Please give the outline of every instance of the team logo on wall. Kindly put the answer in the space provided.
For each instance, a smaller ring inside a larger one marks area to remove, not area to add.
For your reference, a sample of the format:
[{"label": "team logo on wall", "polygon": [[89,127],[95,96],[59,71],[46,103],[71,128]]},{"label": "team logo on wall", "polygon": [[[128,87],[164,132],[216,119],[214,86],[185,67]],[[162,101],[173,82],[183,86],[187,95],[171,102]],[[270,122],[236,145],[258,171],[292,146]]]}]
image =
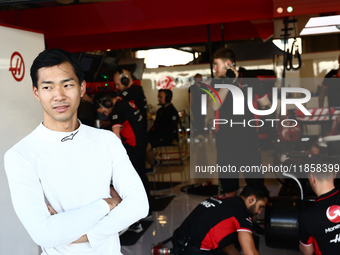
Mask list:
[{"label": "team logo on wall", "polygon": [[164,76],[161,78],[160,79],[157,84],[158,89],[167,89],[171,90],[172,88],[176,86],[176,82],[169,76]]},{"label": "team logo on wall", "polygon": [[340,206],[336,205],[333,205],[331,206],[327,209],[326,214],[327,217],[331,222],[336,223],[340,222]]},{"label": "team logo on wall", "polygon": [[19,82],[24,78],[25,70],[25,66],[24,61],[20,53],[18,52],[14,52],[11,57],[9,70],[12,74],[15,80]]}]

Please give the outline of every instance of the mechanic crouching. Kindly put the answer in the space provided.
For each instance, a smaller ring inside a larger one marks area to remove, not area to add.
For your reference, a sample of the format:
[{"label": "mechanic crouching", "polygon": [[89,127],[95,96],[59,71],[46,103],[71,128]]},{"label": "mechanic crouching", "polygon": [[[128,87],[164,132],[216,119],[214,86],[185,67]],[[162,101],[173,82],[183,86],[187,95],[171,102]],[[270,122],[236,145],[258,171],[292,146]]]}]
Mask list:
[{"label": "mechanic crouching", "polygon": [[258,185],[247,185],[243,190],[239,196],[229,198],[223,197],[212,197],[202,202],[191,212],[178,229],[176,229],[172,238],[173,248],[170,254],[181,255],[220,255],[224,254],[233,255],[239,255],[241,254],[235,246],[239,244],[244,255],[255,254],[260,254],[256,249],[252,233],[252,217],[260,213],[268,201],[269,197],[269,192],[264,185],[256,184]]}]

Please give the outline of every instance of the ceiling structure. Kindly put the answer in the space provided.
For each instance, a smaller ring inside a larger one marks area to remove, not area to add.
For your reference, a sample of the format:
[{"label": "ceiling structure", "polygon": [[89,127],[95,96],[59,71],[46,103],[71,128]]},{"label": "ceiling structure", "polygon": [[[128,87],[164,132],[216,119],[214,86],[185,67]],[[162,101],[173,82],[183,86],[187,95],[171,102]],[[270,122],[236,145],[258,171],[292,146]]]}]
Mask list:
[{"label": "ceiling structure", "polygon": [[[0,0],[0,25],[16,26],[44,33],[47,47],[58,47],[73,52],[79,52],[112,49],[147,48],[162,46],[204,43],[208,41],[207,24],[210,28],[211,41],[222,41],[222,35],[221,24],[223,24],[223,36],[225,41],[233,41],[260,38],[264,41],[272,37],[274,30],[274,20],[292,16],[316,14],[326,15],[340,11],[340,0],[329,0],[325,3],[318,0],[248,0],[236,1],[214,0],[200,2],[192,0],[166,0],[162,1],[148,0],[132,0],[89,2],[94,0],[58,1],[20,1]],[[286,12],[288,5],[293,7],[293,13]],[[284,8],[282,14],[276,11],[278,7]]]}]

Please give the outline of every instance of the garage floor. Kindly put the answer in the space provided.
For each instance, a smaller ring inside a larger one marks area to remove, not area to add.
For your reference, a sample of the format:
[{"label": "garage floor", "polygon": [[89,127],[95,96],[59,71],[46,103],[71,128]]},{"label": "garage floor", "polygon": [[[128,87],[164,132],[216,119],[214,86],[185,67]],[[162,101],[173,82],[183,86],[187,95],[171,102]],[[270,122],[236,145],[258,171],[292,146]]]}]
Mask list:
[{"label": "garage floor", "polygon": [[[161,192],[157,192],[157,195],[168,194],[175,194],[176,196],[163,212],[153,212],[153,223],[147,230],[135,245],[129,246],[122,246],[122,253],[125,255],[146,255],[150,254],[152,244],[157,244],[162,241],[163,241],[172,236],[174,231],[194,208],[207,197],[186,194],[180,191],[180,188],[184,185],[190,183],[201,183],[205,180],[191,179],[187,179],[186,184],[184,181],[184,177],[182,173],[182,167],[175,166],[171,166],[172,174],[172,181],[182,181],[182,184]],[[260,254],[271,255],[273,254],[278,255],[288,255],[302,254],[301,252],[281,249],[274,249],[266,247],[264,238],[260,238],[259,250]],[[280,185],[276,179],[270,178],[265,179],[265,183],[270,192],[271,196],[276,196],[280,188]],[[159,180],[165,177],[164,181],[169,180],[169,175],[166,176],[168,169],[165,165],[157,170],[160,173],[164,173],[159,176]],[[265,163],[271,160],[272,151],[268,150],[263,152],[262,153],[262,158]],[[188,160],[185,167],[187,176],[189,176],[189,162]],[[245,185],[244,179],[240,179],[241,186]],[[167,247],[171,247],[171,241],[166,246]],[[217,179],[212,181],[216,183]],[[264,217],[262,214],[260,218]]]}]

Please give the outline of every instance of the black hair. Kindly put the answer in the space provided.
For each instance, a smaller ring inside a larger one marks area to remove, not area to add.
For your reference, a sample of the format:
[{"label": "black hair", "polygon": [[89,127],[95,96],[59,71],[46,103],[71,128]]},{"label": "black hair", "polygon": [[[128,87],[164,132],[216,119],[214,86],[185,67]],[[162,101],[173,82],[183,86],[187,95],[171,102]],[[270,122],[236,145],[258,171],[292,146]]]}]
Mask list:
[{"label": "black hair", "polygon": [[227,48],[221,48],[214,53],[213,58],[216,59],[222,59],[224,62],[229,59],[232,63],[236,63],[236,56],[234,52],[231,49]]},{"label": "black hair", "polygon": [[73,67],[75,73],[78,78],[79,82],[80,85],[84,79],[84,76],[81,65],[79,61],[75,55],[69,52],[62,49],[54,48],[46,50],[45,50],[38,55],[33,62],[32,67],[31,65],[30,73],[32,81],[33,86],[37,88],[38,88],[38,70],[41,68],[46,67],[50,67],[62,64],[63,63],[70,63]]},{"label": "black hair", "polygon": [[173,96],[173,92],[171,90],[167,89],[160,89],[159,88],[158,93],[163,92],[164,92],[167,98],[169,98],[170,103],[171,101]]},{"label": "black hair", "polygon": [[246,198],[252,195],[256,196],[257,201],[265,198],[269,199],[270,198],[268,189],[267,189],[265,185],[261,184],[252,184],[254,185],[249,185],[245,186],[240,195],[241,196],[244,198]]}]

